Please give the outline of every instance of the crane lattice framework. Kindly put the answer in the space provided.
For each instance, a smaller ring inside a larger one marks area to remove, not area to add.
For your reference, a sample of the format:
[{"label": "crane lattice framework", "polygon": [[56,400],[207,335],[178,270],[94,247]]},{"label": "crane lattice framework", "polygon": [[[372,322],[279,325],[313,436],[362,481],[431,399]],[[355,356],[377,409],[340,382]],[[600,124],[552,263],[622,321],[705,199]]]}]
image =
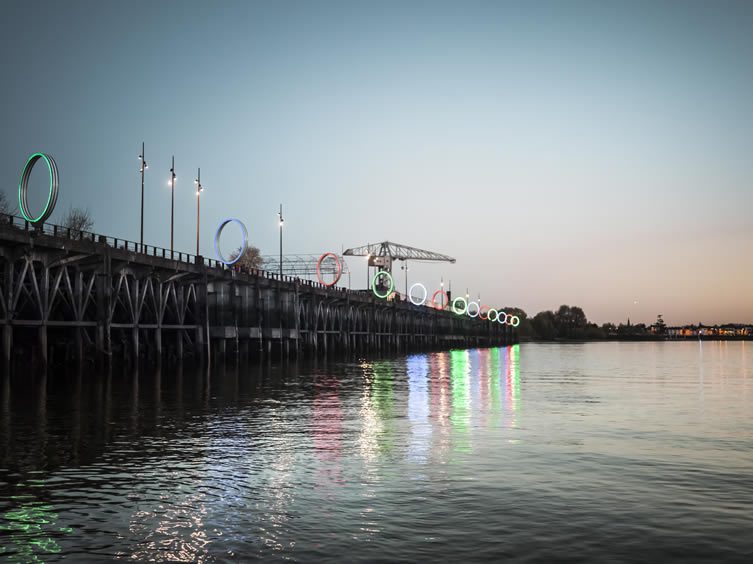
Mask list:
[{"label": "crane lattice framework", "polygon": [[[369,244],[364,246],[347,249],[343,254],[345,256],[366,256],[370,258],[369,266],[378,266],[387,271],[391,272],[391,262],[394,260],[414,260],[436,262],[446,262],[455,263],[456,259],[447,255],[396,243],[385,241],[380,243]],[[387,257],[388,259],[381,264],[373,259],[376,257]]]},{"label": "crane lattice framework", "polygon": [[[296,277],[315,277],[317,274],[317,264],[322,255],[315,254],[295,254],[293,255],[283,255],[282,260],[282,269],[284,275]],[[279,255],[261,255],[261,269],[272,272],[278,272],[280,259]],[[320,266],[320,271],[322,275],[337,275],[336,263],[332,260],[323,260]],[[342,270],[341,274],[344,275],[350,274],[347,265],[340,255],[338,257]]]}]

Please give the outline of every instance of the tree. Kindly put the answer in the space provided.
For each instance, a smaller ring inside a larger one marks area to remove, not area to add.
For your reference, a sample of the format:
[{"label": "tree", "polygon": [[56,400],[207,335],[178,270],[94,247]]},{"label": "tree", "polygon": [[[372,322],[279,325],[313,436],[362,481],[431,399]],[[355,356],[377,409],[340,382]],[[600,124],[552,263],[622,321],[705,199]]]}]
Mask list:
[{"label": "tree", "polygon": [[72,237],[79,238],[84,231],[89,231],[93,228],[94,222],[88,209],[89,208],[70,208],[63,221],[63,227],[69,228]]},{"label": "tree", "polygon": [[[244,269],[259,269],[262,265],[262,259],[259,248],[252,246],[248,246],[244,254],[235,264],[236,265]],[[241,252],[241,248],[240,247],[230,255],[230,261],[235,260]]]},{"label": "tree", "polygon": [[532,328],[538,336],[540,338],[546,340],[554,340],[557,336],[557,330],[555,322],[555,314],[551,311],[544,311],[536,314],[531,321]]},{"label": "tree", "polygon": [[655,325],[655,329],[657,334],[664,334],[666,331],[666,325],[663,319],[663,315],[658,313],[657,318]]},{"label": "tree", "polygon": [[0,213],[5,214],[11,215],[15,214],[16,207],[11,205],[11,200],[7,196],[5,192],[0,192]]},{"label": "tree", "polygon": [[583,338],[585,334],[585,330],[589,324],[585,314],[581,308],[576,306],[571,307],[566,305],[561,305],[555,314],[555,322],[559,336],[567,338]]}]

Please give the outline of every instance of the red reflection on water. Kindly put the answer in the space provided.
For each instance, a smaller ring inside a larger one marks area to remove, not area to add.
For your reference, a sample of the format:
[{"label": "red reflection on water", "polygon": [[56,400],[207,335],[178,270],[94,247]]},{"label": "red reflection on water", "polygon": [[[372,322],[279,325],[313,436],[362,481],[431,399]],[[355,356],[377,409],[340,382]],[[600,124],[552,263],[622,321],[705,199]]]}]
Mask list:
[{"label": "red reflection on water", "polygon": [[324,463],[321,468],[321,476],[324,482],[342,483],[340,459],[342,455],[343,425],[343,412],[339,395],[339,383],[335,377],[324,377],[316,380],[314,387],[314,398],[312,406],[313,421],[312,430],[314,451],[319,459]]}]

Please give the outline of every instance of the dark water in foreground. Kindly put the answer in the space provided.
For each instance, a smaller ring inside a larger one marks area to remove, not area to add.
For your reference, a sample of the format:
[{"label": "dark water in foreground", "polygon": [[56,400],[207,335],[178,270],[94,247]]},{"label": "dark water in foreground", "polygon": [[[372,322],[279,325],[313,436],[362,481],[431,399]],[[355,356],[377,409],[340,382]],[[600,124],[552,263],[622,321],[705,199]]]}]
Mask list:
[{"label": "dark water in foreground", "polygon": [[753,561],[753,346],[749,343],[698,343],[599,343],[580,345],[524,345],[498,349],[423,354],[382,360],[216,369],[209,374],[190,372],[83,374],[15,375],[0,382],[0,561],[132,559],[158,561],[219,561],[261,558],[302,560],[467,561],[478,560]]}]

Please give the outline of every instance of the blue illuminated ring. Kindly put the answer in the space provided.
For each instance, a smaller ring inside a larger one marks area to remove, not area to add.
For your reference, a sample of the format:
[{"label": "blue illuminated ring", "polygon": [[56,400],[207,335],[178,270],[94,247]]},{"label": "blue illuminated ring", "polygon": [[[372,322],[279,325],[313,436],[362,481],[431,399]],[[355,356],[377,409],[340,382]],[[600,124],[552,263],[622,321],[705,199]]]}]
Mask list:
[{"label": "blue illuminated ring", "polygon": [[[466,312],[469,317],[474,318],[478,317],[478,316],[480,312],[480,306],[477,302],[473,301],[472,301],[467,304]],[[471,309],[471,305],[475,305],[476,306],[476,310],[474,314],[471,314],[470,307]]]},{"label": "blue illuminated ring", "polygon": [[[24,166],[19,184],[18,197],[20,211],[26,220],[32,223],[43,223],[52,213],[55,207],[58,196],[59,184],[59,177],[56,163],[52,156],[39,152],[31,155]],[[28,200],[28,184],[34,164],[40,159],[44,160],[47,165],[49,176],[49,188],[48,197],[44,209],[35,219],[29,209]]]},{"label": "blue illuminated ring", "polygon": [[[412,304],[419,306],[424,305],[428,296],[428,292],[426,288],[423,284],[419,283],[415,283],[410,287],[409,294],[409,298]],[[413,297],[412,293],[414,288],[421,287],[424,292],[423,297],[420,302],[416,302]]]},{"label": "blue illuminated ring", "polygon": [[504,325],[507,324],[507,320],[508,316],[504,311],[499,311],[498,314],[498,319],[497,319],[499,323]]},{"label": "blue illuminated ring", "polygon": [[[467,311],[468,305],[466,301],[462,296],[457,296],[459,297],[454,298],[452,302],[452,311],[458,315],[464,315]],[[462,301],[462,310],[459,310],[457,303],[459,300]]]},{"label": "blue illuminated ring", "polygon": [[[214,244],[216,255],[223,264],[230,266],[239,261],[245,254],[248,248],[248,235],[246,227],[239,219],[233,218],[227,218],[220,223],[216,231],[214,239]],[[223,230],[230,222],[238,224],[241,229],[243,242],[239,253],[236,258],[231,261],[227,260],[222,254],[219,248],[219,241]]]}]

